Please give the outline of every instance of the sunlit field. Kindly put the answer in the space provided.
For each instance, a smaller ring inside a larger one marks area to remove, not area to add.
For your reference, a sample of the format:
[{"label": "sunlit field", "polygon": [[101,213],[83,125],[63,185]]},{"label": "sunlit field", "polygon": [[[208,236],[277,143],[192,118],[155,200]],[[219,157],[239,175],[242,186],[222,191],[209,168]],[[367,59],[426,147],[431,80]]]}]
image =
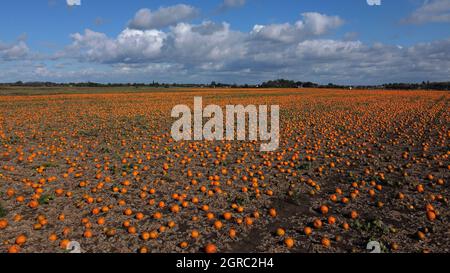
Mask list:
[{"label": "sunlit field", "polygon": [[[69,241],[79,241],[83,252],[276,252],[367,252],[366,247],[370,241],[379,241],[384,252],[448,252],[450,248],[449,177],[450,93],[434,91],[374,91],[310,89],[251,90],[227,89],[166,90],[162,89],[140,90],[75,90],[55,90],[46,95],[47,90],[9,91],[0,96],[0,252],[65,252]],[[260,153],[258,142],[232,141],[173,141],[170,135],[172,107],[178,104],[192,105],[194,96],[202,96],[204,104],[280,105],[280,148],[274,152]]]}]

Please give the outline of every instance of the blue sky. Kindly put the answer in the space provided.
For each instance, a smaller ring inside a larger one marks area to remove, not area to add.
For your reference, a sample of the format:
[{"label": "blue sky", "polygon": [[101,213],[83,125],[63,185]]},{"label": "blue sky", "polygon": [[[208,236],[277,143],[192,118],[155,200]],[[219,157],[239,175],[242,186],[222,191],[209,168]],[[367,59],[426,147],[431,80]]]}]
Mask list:
[{"label": "blue sky", "polygon": [[450,65],[450,0],[382,0],[380,6],[369,6],[365,0],[287,0],[279,1],[259,0],[157,1],[131,0],[127,1],[81,0],[81,5],[69,6],[65,0],[18,0],[4,2],[0,11],[0,68],[0,81],[31,80],[121,82],[146,82],[154,80],[176,82],[208,82],[213,81],[254,83],[279,77],[322,82],[368,84],[397,81],[448,80]]}]

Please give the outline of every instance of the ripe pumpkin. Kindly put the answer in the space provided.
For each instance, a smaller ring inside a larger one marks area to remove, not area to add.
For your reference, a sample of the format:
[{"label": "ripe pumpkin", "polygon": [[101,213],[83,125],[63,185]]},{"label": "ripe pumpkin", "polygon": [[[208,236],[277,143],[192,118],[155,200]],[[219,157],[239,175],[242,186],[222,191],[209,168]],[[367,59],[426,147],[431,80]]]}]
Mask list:
[{"label": "ripe pumpkin", "polygon": [[235,238],[237,233],[235,229],[233,228],[232,227],[229,231],[229,234],[230,238],[233,238],[231,239]]},{"label": "ripe pumpkin", "polygon": [[223,218],[226,220],[230,220],[232,218],[232,214],[230,212],[226,212],[223,214]]},{"label": "ripe pumpkin", "polygon": [[138,213],[137,213],[135,217],[136,217],[137,220],[142,220],[144,218],[144,214],[140,212]]},{"label": "ripe pumpkin", "polygon": [[313,226],[317,229],[323,228],[322,227],[323,225],[321,220],[319,219],[315,219],[313,223]]},{"label": "ripe pumpkin", "polygon": [[328,213],[329,209],[327,206],[323,205],[320,207],[321,214],[322,213],[324,215],[326,215]]},{"label": "ripe pumpkin", "polygon": [[195,239],[199,237],[199,232],[197,230],[193,230],[191,233],[191,237]]},{"label": "ripe pumpkin", "polygon": [[274,218],[275,217],[277,216],[277,212],[275,208],[271,208],[269,211],[269,215]]},{"label": "ripe pumpkin", "polygon": [[182,242],[180,243],[180,247],[183,248],[183,249],[188,247],[188,243],[184,241],[185,242]]},{"label": "ripe pumpkin", "polygon": [[15,243],[20,246],[26,243],[27,239],[27,236],[23,234],[20,235],[16,238]]},{"label": "ripe pumpkin", "polygon": [[0,219],[0,230],[5,229],[8,225],[8,221],[5,219]]},{"label": "ripe pumpkin", "polygon": [[427,210],[427,217],[429,221],[435,221],[436,219],[436,213],[433,211],[429,210],[428,212]]},{"label": "ripe pumpkin", "polygon": [[144,247],[140,247],[138,251],[140,254],[144,254],[149,253],[149,249],[147,247],[143,246]]},{"label": "ripe pumpkin", "polygon": [[213,244],[209,243],[211,244],[207,244],[204,249],[206,253],[210,254],[217,253],[217,247]]},{"label": "ripe pumpkin", "polygon": [[83,234],[84,237],[87,238],[92,238],[93,236],[93,234],[91,230],[86,230]]},{"label": "ripe pumpkin", "polygon": [[150,233],[148,232],[144,232],[141,234],[141,238],[145,241],[149,240],[150,238]]},{"label": "ripe pumpkin", "polygon": [[323,246],[327,248],[330,247],[331,243],[330,239],[326,238],[328,237],[323,237],[321,241],[322,245]]},{"label": "ripe pumpkin", "polygon": [[17,245],[12,245],[14,246],[10,246],[8,249],[8,253],[11,254],[19,253],[20,251],[20,247]]},{"label": "ripe pumpkin", "polygon": [[224,226],[223,225],[221,221],[218,220],[214,222],[214,227],[219,230],[220,229]]},{"label": "ripe pumpkin", "polygon": [[34,200],[33,200],[29,202],[28,206],[33,209],[36,209],[39,205],[38,201]]},{"label": "ripe pumpkin", "polygon": [[180,207],[179,206],[175,204],[176,205],[171,206],[170,210],[172,213],[176,213],[180,212]]},{"label": "ripe pumpkin", "polygon": [[64,249],[68,249],[67,248],[70,242],[70,240],[66,239],[62,240],[61,240],[60,244],[60,248]]},{"label": "ripe pumpkin", "polygon": [[285,235],[285,230],[281,228],[278,228],[276,232],[277,235],[280,236],[280,237]]},{"label": "ripe pumpkin", "polygon": [[133,212],[132,211],[132,210],[128,208],[129,209],[124,210],[124,215],[129,216],[131,216]]},{"label": "ripe pumpkin", "polygon": [[307,226],[307,227],[304,228],[304,232],[306,236],[310,236],[312,233],[312,229],[311,228]]},{"label": "ripe pumpkin", "polygon": [[328,218],[328,224],[333,225],[336,223],[336,218],[332,216],[331,216],[329,217]]},{"label": "ripe pumpkin", "polygon": [[284,241],[285,245],[289,248],[292,248],[293,247],[295,243],[294,239],[290,238],[286,238]]}]

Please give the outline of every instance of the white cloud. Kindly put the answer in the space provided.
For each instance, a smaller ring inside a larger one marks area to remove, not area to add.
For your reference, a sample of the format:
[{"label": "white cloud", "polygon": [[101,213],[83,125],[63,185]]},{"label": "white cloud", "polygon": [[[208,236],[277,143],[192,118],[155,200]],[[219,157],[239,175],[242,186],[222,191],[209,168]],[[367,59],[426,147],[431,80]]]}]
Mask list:
[{"label": "white cloud", "polygon": [[[119,37],[113,39],[101,34],[88,31],[76,38],[73,43],[83,47],[70,46],[71,53],[56,61],[55,65],[42,64],[34,66],[34,61],[17,59],[0,63],[1,70],[0,81],[30,80],[124,82],[148,82],[152,80],[168,82],[209,82],[213,80],[231,83],[255,83],[279,77],[305,81],[342,83],[371,84],[390,82],[420,82],[424,80],[437,81],[447,80],[450,73],[450,39],[407,46],[387,45],[378,43],[373,45],[365,44],[360,41],[350,41],[314,38],[296,43],[275,43],[269,45],[271,50],[267,50],[268,45],[258,40],[248,39],[249,34],[232,31],[229,26],[206,23],[199,25],[179,25],[166,34],[161,50],[138,53],[139,43],[134,43],[135,38],[125,35],[124,41],[119,42]],[[201,39],[202,47],[191,57],[188,53],[195,46],[194,39]],[[77,58],[80,62],[69,61],[68,57]],[[218,37],[222,37],[221,42],[214,42]],[[233,41],[224,44],[226,38]],[[95,47],[96,42],[104,45]],[[140,32],[139,36],[146,36]]]},{"label": "white cloud", "polygon": [[202,64],[206,62],[213,61],[219,62],[230,61],[242,57],[245,53],[244,34],[230,29],[230,25],[225,23],[217,24],[210,22],[203,22],[201,25],[194,25],[181,23],[171,29],[167,55],[174,56],[182,61],[194,64],[197,63]]},{"label": "white cloud", "polygon": [[296,53],[298,57],[302,59],[311,58],[333,58],[338,57],[342,58],[349,57],[362,49],[364,45],[359,41],[350,41],[328,40],[308,40],[302,42],[298,44]]},{"label": "white cloud", "polygon": [[343,20],[337,16],[329,16],[314,12],[302,13],[303,20],[299,20],[293,25],[289,23],[265,25],[255,25],[251,34],[256,38],[260,38],[275,41],[289,43],[306,39],[312,36],[318,36],[323,35],[333,29],[337,28],[343,24]]},{"label": "white cloud", "polygon": [[415,24],[436,23],[450,22],[450,0],[428,0],[430,1],[425,1],[423,5],[416,10],[408,17],[402,20],[403,23]]},{"label": "white cloud", "polygon": [[159,56],[166,38],[166,33],[156,30],[135,30],[127,28],[119,34],[117,38],[113,39],[109,38],[104,34],[87,29],[84,34],[77,33],[72,35],[73,42],[60,57],[70,56],[74,56],[86,61],[104,63],[134,63],[147,62]]},{"label": "white cloud", "polygon": [[[340,17],[336,16],[330,16],[322,14],[315,12],[309,12],[307,13],[303,13],[304,20],[303,24],[305,29],[310,32],[314,35],[322,35],[329,31],[329,30],[337,28],[341,26],[344,22]],[[297,24],[301,24],[299,21]]]},{"label": "white cloud", "polygon": [[4,44],[0,42],[0,62],[1,60],[8,61],[19,60],[24,58],[28,56],[30,50],[29,49],[27,45],[24,41],[21,40],[14,44]]},{"label": "white cloud", "polygon": [[366,1],[368,5],[373,6],[380,6],[382,2],[381,0],[368,0]]},{"label": "white cloud", "polygon": [[[293,24],[288,23],[268,26],[255,26],[253,31],[246,33],[233,30],[227,22],[219,24],[207,21],[200,24],[179,23],[165,31],[149,30],[145,31],[126,29],[115,38],[110,38],[104,34],[87,30],[82,34],[77,33],[72,36],[73,42],[60,57],[67,58],[75,58],[85,64],[107,64],[131,79],[144,78],[149,74],[153,75],[157,80],[195,82],[207,82],[213,80],[229,82],[258,82],[276,77],[281,77],[322,82],[347,83],[377,83],[398,81],[445,80],[450,72],[450,39],[406,47],[385,45],[379,43],[368,45],[356,40],[348,40],[326,39],[320,36],[343,23],[338,17],[310,14],[303,14],[304,19]],[[260,35],[263,30],[266,37],[256,36],[255,31]],[[111,73],[103,76],[110,77],[115,73]]]},{"label": "white cloud", "polygon": [[150,9],[142,9],[138,11],[133,19],[129,22],[128,27],[134,29],[142,30],[151,29],[158,29],[177,24],[179,22],[189,20],[194,18],[199,15],[199,11],[195,8],[188,5],[180,4],[174,6],[166,7],[162,7],[155,11],[151,11]]},{"label": "white cloud", "polygon": [[[49,60],[64,66],[34,66],[26,43],[20,40],[13,44],[0,44],[0,66],[5,73],[0,75],[0,79],[75,81],[98,81],[107,82],[134,81],[138,82],[154,80],[169,82],[209,82],[213,80],[222,82],[253,83],[280,77],[306,81],[367,84],[395,81],[417,81],[428,80],[432,81],[447,80],[450,73],[450,39],[408,46],[388,45],[377,43],[372,45],[358,41],[357,34],[348,33],[340,39],[325,36],[343,24],[343,20],[338,17],[311,12],[302,14],[302,18],[295,22],[266,25],[255,25],[252,31],[246,32],[234,30],[230,24],[205,21],[199,24],[181,22],[162,30],[151,29],[145,30],[127,28],[114,37],[87,29],[82,33],[72,34],[72,43]],[[21,64],[22,69],[8,69],[3,67],[28,59],[31,64]]]},{"label": "white cloud", "polygon": [[80,6],[81,4],[81,0],[66,0],[67,5],[70,6]]}]

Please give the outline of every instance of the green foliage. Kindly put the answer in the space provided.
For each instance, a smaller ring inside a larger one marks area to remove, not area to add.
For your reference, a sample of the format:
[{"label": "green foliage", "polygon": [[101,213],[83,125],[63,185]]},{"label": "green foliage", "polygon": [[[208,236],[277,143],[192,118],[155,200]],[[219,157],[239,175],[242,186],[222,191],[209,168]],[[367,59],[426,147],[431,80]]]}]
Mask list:
[{"label": "green foliage", "polygon": [[38,199],[38,203],[41,205],[45,204],[49,204],[50,202],[50,201],[54,200],[54,196],[46,194],[47,195],[43,195]]},{"label": "green foliage", "polygon": [[7,210],[3,207],[1,203],[0,204],[0,218],[3,217],[5,217],[7,214]]}]

